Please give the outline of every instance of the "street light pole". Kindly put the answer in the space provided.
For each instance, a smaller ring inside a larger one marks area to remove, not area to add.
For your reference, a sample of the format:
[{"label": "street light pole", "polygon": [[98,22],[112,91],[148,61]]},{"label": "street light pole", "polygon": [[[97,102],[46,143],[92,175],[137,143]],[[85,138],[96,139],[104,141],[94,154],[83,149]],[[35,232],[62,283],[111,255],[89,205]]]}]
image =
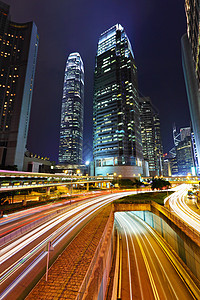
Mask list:
[{"label": "street light pole", "polygon": [[49,241],[47,245],[47,251],[48,251],[47,255],[47,259],[46,272],[46,282],[48,279],[48,273],[49,263],[50,251],[53,251],[54,249],[52,245],[51,246],[51,241]]}]

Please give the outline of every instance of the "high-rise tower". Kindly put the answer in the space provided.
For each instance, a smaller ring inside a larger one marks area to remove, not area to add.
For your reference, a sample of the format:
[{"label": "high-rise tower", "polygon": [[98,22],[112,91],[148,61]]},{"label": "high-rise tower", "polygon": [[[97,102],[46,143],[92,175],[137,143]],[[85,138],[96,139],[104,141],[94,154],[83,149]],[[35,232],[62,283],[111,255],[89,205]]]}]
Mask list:
[{"label": "high-rise tower", "polygon": [[83,133],[83,115],[84,93],[84,69],[83,62],[81,58],[80,54],[75,52],[70,54],[67,60],[66,65],[64,78],[63,95],[62,101],[61,120],[60,136],[59,155],[59,163],[62,164],[80,165],[82,160]]},{"label": "high-rise tower", "polygon": [[27,138],[31,105],[37,55],[38,43],[39,39],[36,26],[33,22],[25,23],[21,24],[12,22],[9,16],[9,6],[6,4],[0,1],[0,165],[3,167],[16,165],[18,170],[22,170],[23,166],[24,156]]},{"label": "high-rise tower", "polygon": [[200,9],[199,0],[185,0],[185,6],[187,21],[187,33],[183,36],[181,41],[182,49],[182,61],[184,74],[187,93],[190,112],[193,130],[196,143],[197,152],[198,156],[198,165],[200,165],[200,47],[199,41],[200,39]]},{"label": "high-rise tower", "polygon": [[142,97],[144,98],[139,98],[140,108],[141,131],[143,149],[143,153],[144,159],[149,163],[149,168],[150,176],[162,175],[163,163],[163,151],[161,139],[160,126],[160,120],[158,112],[152,103],[150,97]]},{"label": "high-rise tower", "polygon": [[142,149],[140,128],[139,111],[137,80],[137,69],[132,48],[124,29],[119,23],[108,30],[101,34],[99,39],[96,60],[94,84],[94,97],[93,120],[94,124],[93,151],[96,175],[116,174],[122,176],[129,177],[142,172]]}]

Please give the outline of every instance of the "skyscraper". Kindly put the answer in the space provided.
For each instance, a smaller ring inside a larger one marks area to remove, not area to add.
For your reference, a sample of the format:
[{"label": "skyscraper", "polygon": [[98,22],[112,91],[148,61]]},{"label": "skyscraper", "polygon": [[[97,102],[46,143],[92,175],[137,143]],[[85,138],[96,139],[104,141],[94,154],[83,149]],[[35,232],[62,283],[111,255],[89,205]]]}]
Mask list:
[{"label": "skyscraper", "polygon": [[129,177],[142,172],[142,158],[143,160],[140,126],[137,80],[137,69],[132,48],[124,29],[119,23],[101,34],[99,39],[96,60],[94,82],[94,96],[93,119],[94,128],[93,143],[93,152],[95,167],[95,174],[98,175],[114,174]]},{"label": "skyscraper", "polygon": [[187,93],[190,112],[193,130],[196,143],[197,152],[198,156],[198,163],[200,166],[200,50],[200,46],[199,42],[200,36],[200,9],[199,0],[185,0],[185,8],[187,20],[187,33],[183,36],[181,41],[182,49],[182,61],[184,74]]},{"label": "skyscraper", "polygon": [[1,167],[17,165],[18,170],[22,170],[28,131],[30,113],[35,72],[39,37],[38,37],[36,25],[32,22],[22,24],[13,22],[10,19],[8,5],[0,1],[0,163]]},{"label": "skyscraper", "polygon": [[174,123],[173,130],[173,134],[174,146],[170,151],[169,159],[171,168],[171,174],[174,175],[186,175],[189,173],[193,174],[191,175],[196,175],[198,170],[198,165],[197,161],[196,148],[195,142],[194,135],[190,127],[181,128],[179,132],[177,129]]},{"label": "skyscraper", "polygon": [[193,150],[191,136],[185,136],[185,138],[179,142],[177,146],[176,147],[176,155],[178,170],[178,174],[181,175],[185,175],[185,176],[189,173],[196,176],[195,169],[194,155]]},{"label": "skyscraper", "polygon": [[84,94],[84,69],[83,62],[79,53],[75,52],[70,54],[67,60],[66,65],[64,79],[63,93],[61,115],[60,139],[59,152],[59,163],[65,165],[69,164],[74,165],[80,165],[82,160],[83,133],[83,116]]},{"label": "skyscraper", "polygon": [[163,163],[163,152],[161,139],[160,126],[160,120],[158,112],[152,103],[150,97],[142,97],[144,98],[139,98],[140,108],[141,131],[143,151],[144,160],[148,161],[149,167],[150,176],[162,175]]}]

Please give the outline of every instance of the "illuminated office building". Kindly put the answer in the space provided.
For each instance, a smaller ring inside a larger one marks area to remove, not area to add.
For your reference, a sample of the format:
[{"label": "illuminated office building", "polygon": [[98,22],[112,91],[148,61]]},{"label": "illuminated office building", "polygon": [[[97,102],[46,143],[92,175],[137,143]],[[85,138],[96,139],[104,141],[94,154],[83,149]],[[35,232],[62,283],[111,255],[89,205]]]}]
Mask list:
[{"label": "illuminated office building", "polygon": [[198,168],[198,163],[197,159],[196,146],[194,137],[194,133],[192,132],[191,127],[185,127],[180,129],[180,131],[177,130],[175,125],[174,123],[173,130],[173,134],[174,146],[170,151],[170,156],[169,154],[171,169],[171,174],[174,175],[186,175],[189,173],[195,176],[197,174]]},{"label": "illuminated office building", "polygon": [[94,129],[93,142],[93,151],[95,175],[100,175],[113,174],[120,175],[124,177],[133,177],[133,173],[137,175],[142,173],[142,147],[140,127],[137,76],[137,69],[132,48],[124,29],[119,23],[101,34],[99,39],[96,60],[94,82],[94,95],[93,118]]},{"label": "illuminated office building", "polygon": [[84,69],[83,62],[79,53],[71,53],[68,58],[66,64],[64,79],[63,93],[61,115],[60,139],[59,150],[59,163],[63,165],[80,165],[82,160],[83,133],[83,115],[84,93]]},{"label": "illuminated office building", "polygon": [[187,93],[190,112],[193,130],[195,139],[198,158],[198,165],[200,165],[200,53],[199,49],[200,45],[199,41],[200,39],[200,9],[199,0],[185,0],[185,8],[187,20],[187,33],[183,36],[181,41],[182,49],[182,61],[184,74]]},{"label": "illuminated office building", "polygon": [[22,170],[23,166],[24,156],[27,139],[33,88],[36,64],[38,44],[39,37],[38,37],[36,25],[32,22],[22,24],[13,22],[10,19],[8,5],[0,1],[0,164],[2,168],[16,165],[18,170]]},{"label": "illuminated office building", "polygon": [[178,174],[181,175],[187,176],[188,172],[189,173],[195,176],[196,175],[195,170],[195,166],[193,148],[192,143],[191,136],[187,136],[182,140],[180,141],[176,147],[176,157],[178,168]]},{"label": "illuminated office building", "polygon": [[160,126],[160,120],[158,112],[152,103],[150,97],[142,97],[144,98],[139,98],[140,108],[141,131],[142,142],[143,150],[143,154],[144,160],[148,162],[149,166],[149,170],[150,176],[162,175],[163,167],[163,151],[161,139]]}]

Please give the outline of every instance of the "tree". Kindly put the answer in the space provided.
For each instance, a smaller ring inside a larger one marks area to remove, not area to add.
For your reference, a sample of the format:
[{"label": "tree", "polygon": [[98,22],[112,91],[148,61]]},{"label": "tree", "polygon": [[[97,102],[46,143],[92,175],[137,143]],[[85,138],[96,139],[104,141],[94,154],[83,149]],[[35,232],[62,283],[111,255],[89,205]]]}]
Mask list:
[{"label": "tree", "polygon": [[133,183],[136,187],[137,188],[138,188],[144,185],[142,181],[141,181],[136,178],[135,178]]},{"label": "tree", "polygon": [[151,186],[152,190],[157,189],[159,190],[169,188],[169,186],[171,186],[170,182],[160,178],[156,179],[158,178],[153,178],[152,181]]}]

